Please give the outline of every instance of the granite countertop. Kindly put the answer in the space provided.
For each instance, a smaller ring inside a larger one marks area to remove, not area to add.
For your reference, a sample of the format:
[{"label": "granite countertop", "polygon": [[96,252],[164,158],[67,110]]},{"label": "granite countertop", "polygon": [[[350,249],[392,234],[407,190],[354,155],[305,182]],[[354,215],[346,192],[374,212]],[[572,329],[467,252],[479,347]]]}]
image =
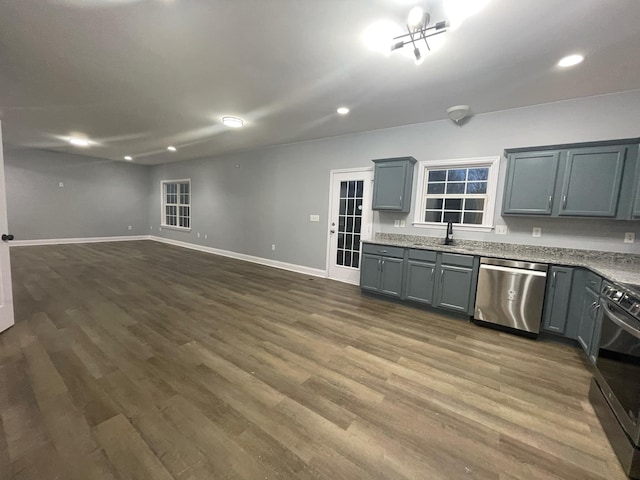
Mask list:
[{"label": "granite countertop", "polygon": [[640,255],[560,248],[490,242],[484,242],[464,240],[456,240],[453,245],[444,245],[442,238],[408,235],[377,233],[375,239],[364,243],[439,251],[513,260],[517,260],[567,266],[577,266],[587,268],[613,282],[624,283],[640,284]]}]

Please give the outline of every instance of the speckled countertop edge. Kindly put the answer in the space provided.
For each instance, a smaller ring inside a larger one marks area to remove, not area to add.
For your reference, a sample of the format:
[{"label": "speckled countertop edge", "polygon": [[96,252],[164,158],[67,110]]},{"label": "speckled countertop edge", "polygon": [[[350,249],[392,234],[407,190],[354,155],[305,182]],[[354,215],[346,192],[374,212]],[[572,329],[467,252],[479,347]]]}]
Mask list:
[{"label": "speckled countertop edge", "polygon": [[453,245],[447,246],[442,244],[443,238],[410,235],[377,233],[374,240],[363,242],[374,244],[412,248],[505,259],[526,261],[558,265],[584,267],[613,282],[640,284],[640,255],[584,250],[491,242],[484,242],[464,240],[455,241]]}]

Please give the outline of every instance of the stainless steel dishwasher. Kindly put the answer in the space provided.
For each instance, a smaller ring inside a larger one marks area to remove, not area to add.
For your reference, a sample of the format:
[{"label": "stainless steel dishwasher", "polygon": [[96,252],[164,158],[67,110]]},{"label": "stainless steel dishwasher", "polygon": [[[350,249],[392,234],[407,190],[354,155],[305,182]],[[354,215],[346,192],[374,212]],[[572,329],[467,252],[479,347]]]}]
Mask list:
[{"label": "stainless steel dishwasher", "polygon": [[508,327],[532,334],[538,334],[540,329],[548,265],[544,264],[488,258],[482,257],[480,263],[474,319],[484,322]]}]

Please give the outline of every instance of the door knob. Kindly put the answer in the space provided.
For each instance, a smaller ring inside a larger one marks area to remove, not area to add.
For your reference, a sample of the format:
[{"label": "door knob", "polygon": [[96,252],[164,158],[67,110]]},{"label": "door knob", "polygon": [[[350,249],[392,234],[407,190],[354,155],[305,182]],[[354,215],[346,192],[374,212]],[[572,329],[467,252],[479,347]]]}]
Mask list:
[{"label": "door knob", "polygon": [[14,239],[14,236],[11,234],[2,234],[1,239],[6,242],[6,241],[10,241]]}]

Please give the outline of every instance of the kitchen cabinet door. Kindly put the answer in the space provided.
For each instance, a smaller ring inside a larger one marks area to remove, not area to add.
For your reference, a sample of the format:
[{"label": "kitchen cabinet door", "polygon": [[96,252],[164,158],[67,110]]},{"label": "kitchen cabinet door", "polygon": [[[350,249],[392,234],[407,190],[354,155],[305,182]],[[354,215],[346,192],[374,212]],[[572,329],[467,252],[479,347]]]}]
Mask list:
[{"label": "kitchen cabinet door", "polygon": [[614,145],[606,147],[593,147],[572,149],[568,151],[561,196],[559,215],[574,216],[603,217],[616,217],[617,207],[627,146]]},{"label": "kitchen cabinet door", "polygon": [[404,158],[384,159],[374,160],[375,166],[374,171],[373,210],[393,211],[406,213],[410,211],[414,167],[416,160],[412,157],[402,157]]},{"label": "kitchen cabinet door", "polygon": [[380,279],[380,267],[382,258],[381,256],[363,253],[361,259],[360,285],[361,289],[375,292],[379,291]]},{"label": "kitchen cabinet door", "polygon": [[509,156],[503,203],[503,214],[534,215],[550,215],[552,211],[554,192],[559,161],[560,151],[542,151],[538,152],[528,152],[514,153]]},{"label": "kitchen cabinet door", "polygon": [[548,284],[544,308],[543,326],[544,330],[559,334],[564,334],[566,328],[573,274],[573,268],[553,266],[550,270],[547,279]]},{"label": "kitchen cabinet door", "polygon": [[[640,182],[639,180],[637,187],[635,195],[635,202],[633,212],[633,217],[636,218],[640,218]],[[640,168],[640,165],[637,167]]]},{"label": "kitchen cabinet door", "polygon": [[442,308],[464,313],[469,313],[471,288],[473,281],[473,269],[464,267],[445,265],[441,265],[438,273],[437,284],[437,297],[435,307]]},{"label": "kitchen cabinet door", "polygon": [[383,257],[381,262],[380,285],[380,291],[385,294],[396,297],[400,297],[402,293],[403,270],[404,260],[396,258]]},{"label": "kitchen cabinet door", "polygon": [[598,353],[599,349],[601,328],[603,319],[603,312],[601,307],[599,303],[595,308],[594,315],[594,328],[592,337],[592,341],[589,350],[588,355],[591,362],[594,366],[597,362]]},{"label": "kitchen cabinet door", "polygon": [[409,260],[406,267],[406,286],[404,298],[418,302],[431,305],[433,301],[434,280],[435,272],[435,264],[421,261]]},{"label": "kitchen cabinet door", "polygon": [[590,355],[594,334],[596,322],[596,317],[599,303],[598,302],[599,298],[598,294],[587,288],[585,291],[581,312],[581,319],[577,339],[583,349],[587,355]]}]

